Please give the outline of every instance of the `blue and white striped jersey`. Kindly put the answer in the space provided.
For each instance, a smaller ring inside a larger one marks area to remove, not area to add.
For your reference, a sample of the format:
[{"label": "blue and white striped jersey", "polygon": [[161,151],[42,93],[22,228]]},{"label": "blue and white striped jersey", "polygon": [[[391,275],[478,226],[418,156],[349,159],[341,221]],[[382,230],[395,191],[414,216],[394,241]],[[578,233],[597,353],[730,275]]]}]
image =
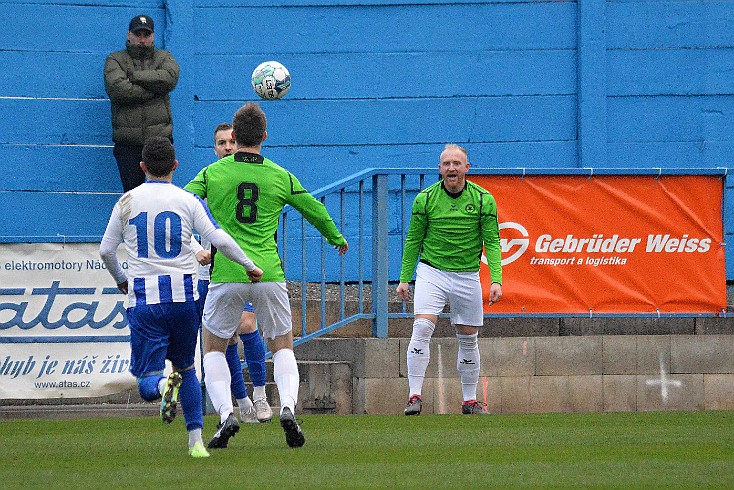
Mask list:
[{"label": "blue and white striped jersey", "polygon": [[[102,241],[102,247],[115,249],[124,242],[127,255],[127,270],[129,307],[162,303],[193,301],[199,298],[195,282],[198,265],[191,247],[192,234],[194,229],[205,238],[219,227],[211,216],[205,203],[198,197],[168,182],[160,181],[148,181],[123,195],[114,207]],[[125,280],[125,272],[109,270],[119,283]]]}]

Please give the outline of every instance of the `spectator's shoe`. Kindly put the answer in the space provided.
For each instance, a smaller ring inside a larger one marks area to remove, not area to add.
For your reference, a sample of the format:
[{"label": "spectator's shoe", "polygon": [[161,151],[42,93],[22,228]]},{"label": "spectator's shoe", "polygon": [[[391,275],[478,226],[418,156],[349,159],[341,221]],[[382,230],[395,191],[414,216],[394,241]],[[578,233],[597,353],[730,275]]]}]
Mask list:
[{"label": "spectator's shoe", "polygon": [[210,441],[207,447],[211,449],[222,448],[227,448],[228,444],[228,440],[232,437],[239,431],[240,427],[236,417],[231,412],[224,423],[218,424],[218,430]]},{"label": "spectator's shoe", "polygon": [[240,409],[240,422],[246,424],[255,424],[259,423],[254,405],[251,405],[248,409],[244,410]]},{"label": "spectator's shoe", "polygon": [[285,407],[280,416],[280,423],[285,433],[286,441],[289,447],[300,447],[304,445],[305,441],[305,437],[290,408]]},{"label": "spectator's shoe", "polygon": [[257,420],[261,423],[270,422],[273,414],[270,406],[265,398],[254,400],[254,408],[256,412],[256,416]]},{"label": "spectator's shoe", "polygon": [[166,383],[160,406],[160,415],[163,422],[169,424],[175,419],[177,409],[179,393],[179,389],[182,383],[182,377],[180,373],[176,372],[172,372],[168,377]]},{"label": "spectator's shoe", "polygon": [[194,458],[205,458],[210,456],[209,452],[207,451],[202,442],[196,442],[194,446],[189,449],[189,455]]},{"label": "spectator's shoe", "polygon": [[478,400],[470,400],[462,402],[462,414],[472,414],[489,415],[488,411],[485,404],[477,401]]},{"label": "spectator's shoe", "polygon": [[422,405],[422,397],[419,395],[411,395],[404,411],[405,416],[418,415],[421,413]]}]

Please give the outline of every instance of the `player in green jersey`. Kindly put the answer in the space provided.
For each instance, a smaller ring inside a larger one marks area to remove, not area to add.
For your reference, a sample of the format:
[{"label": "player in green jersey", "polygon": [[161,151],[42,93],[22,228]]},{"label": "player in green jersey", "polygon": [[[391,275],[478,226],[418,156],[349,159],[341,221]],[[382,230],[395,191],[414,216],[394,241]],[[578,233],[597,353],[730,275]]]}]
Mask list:
[{"label": "player in green jersey", "polygon": [[404,415],[419,415],[422,407],[422,388],[425,372],[430,359],[429,343],[439,316],[448,302],[451,324],[455,326],[458,343],[457,369],[461,379],[463,399],[462,414],[488,414],[486,408],[476,398],[480,367],[480,355],[478,347],[478,332],[483,323],[482,293],[479,275],[483,244],[492,281],[489,296],[490,305],[499,301],[502,295],[501,253],[496,203],[492,195],[479,186],[465,179],[470,166],[465,148],[448,143],[441,154],[439,168],[442,179],[419,193],[413,203],[410,224],[404,247],[400,277],[397,293],[404,302],[409,300],[409,282],[416,271],[413,330],[407,353],[408,378],[410,395]]},{"label": "player in green jersey", "polygon": [[[252,304],[248,302],[242,314],[238,332],[230,341],[225,355],[229,366],[232,379],[231,389],[240,412],[240,423],[251,423],[270,422],[272,418],[272,411],[267,399],[265,390],[266,380],[266,348],[258,328]],[[224,122],[217,125],[214,131],[214,152],[218,159],[234,154],[237,150],[231,123]],[[199,295],[200,315],[202,311],[208,291],[210,272],[208,260],[199,270],[198,287]],[[243,375],[237,340],[238,335],[242,342],[244,355],[253,386],[253,395],[252,399],[248,396]],[[209,244],[203,242],[207,249],[206,253],[210,255]]]},{"label": "player in green jersey", "polygon": [[221,424],[208,446],[212,448],[226,447],[228,441],[239,429],[239,423],[233,413],[230,389],[230,375],[225,356],[228,341],[236,331],[245,301],[252,301],[258,323],[273,353],[274,377],[280,397],[280,423],[284,430],[287,444],[291,447],[301,447],[306,440],[294,416],[298,396],[299,376],[293,349],[292,320],[285,278],[277,248],[276,233],[283,208],[290,205],[301,213],[341,255],[348,251],[348,243],[336,227],[323,204],[306,191],[294,175],[260,154],[262,142],[267,138],[267,118],[257,103],[247,103],[236,112],[233,119],[233,129],[238,151],[204,168],[185,188],[207,200],[211,214],[263,270],[262,282],[253,284],[237,264],[214,250],[209,290],[204,309],[204,367],[207,388],[214,407],[220,415]]}]

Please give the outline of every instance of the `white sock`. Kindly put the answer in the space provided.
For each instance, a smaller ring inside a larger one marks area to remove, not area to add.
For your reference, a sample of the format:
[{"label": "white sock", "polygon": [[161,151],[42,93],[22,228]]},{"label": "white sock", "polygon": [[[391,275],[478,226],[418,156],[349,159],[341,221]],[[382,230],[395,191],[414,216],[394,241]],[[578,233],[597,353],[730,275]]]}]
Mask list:
[{"label": "white sock", "polygon": [[266,399],[266,397],[265,386],[253,386],[253,399],[256,400],[262,399]]},{"label": "white sock", "polygon": [[161,395],[163,395],[164,394],[167,382],[167,377],[164,377],[160,379],[158,383],[158,390]]},{"label": "white sock", "polygon": [[189,448],[193,447],[197,442],[201,442],[203,445],[202,433],[202,429],[194,429],[188,432],[189,439],[188,444]]},{"label": "white sock", "polygon": [[295,407],[298,399],[299,383],[299,376],[297,362],[293,350],[289,349],[281,349],[273,354],[274,380],[278,389],[280,398],[281,414],[285,407],[291,408],[291,412],[295,414]]},{"label": "white sock", "polygon": [[224,352],[215,352],[205,353],[203,361],[203,368],[205,375],[205,385],[213,406],[215,410],[219,413],[221,422],[225,421],[229,414],[233,413],[232,397],[230,385],[231,383],[231,376]]},{"label": "white sock", "polygon": [[421,395],[424,378],[430,359],[430,342],[435,326],[431,321],[425,318],[418,318],[414,320],[412,334],[407,353],[408,383],[409,381],[409,395]]},{"label": "white sock", "polygon": [[245,397],[237,400],[238,407],[241,413],[244,413],[248,411],[253,405],[252,401],[248,396]]},{"label": "white sock", "polygon": [[456,334],[458,342],[458,348],[457,369],[460,375],[462,387],[463,401],[476,400],[477,387],[480,370],[480,355],[477,338],[479,334],[468,335]]}]

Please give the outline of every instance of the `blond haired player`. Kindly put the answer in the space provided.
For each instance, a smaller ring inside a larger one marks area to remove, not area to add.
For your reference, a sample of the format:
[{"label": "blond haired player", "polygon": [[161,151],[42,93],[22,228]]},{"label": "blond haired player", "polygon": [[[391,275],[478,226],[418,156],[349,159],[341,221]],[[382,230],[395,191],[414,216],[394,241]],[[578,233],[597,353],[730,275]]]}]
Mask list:
[{"label": "blond haired player", "polygon": [[482,291],[479,276],[480,260],[484,246],[492,280],[489,296],[490,304],[499,301],[502,295],[501,253],[496,201],[488,191],[465,179],[470,167],[465,148],[448,143],[440,155],[439,169],[442,179],[419,193],[413,203],[410,224],[404,247],[400,277],[397,293],[405,302],[409,299],[409,282],[416,271],[414,310],[415,318],[407,355],[407,364],[410,396],[404,415],[419,415],[422,407],[422,387],[430,356],[429,344],[439,316],[446,304],[450,304],[450,322],[455,326],[458,345],[457,369],[461,379],[463,399],[461,410],[463,414],[488,414],[487,409],[475,399],[480,369],[480,355],[478,345],[478,332],[483,323]]}]

